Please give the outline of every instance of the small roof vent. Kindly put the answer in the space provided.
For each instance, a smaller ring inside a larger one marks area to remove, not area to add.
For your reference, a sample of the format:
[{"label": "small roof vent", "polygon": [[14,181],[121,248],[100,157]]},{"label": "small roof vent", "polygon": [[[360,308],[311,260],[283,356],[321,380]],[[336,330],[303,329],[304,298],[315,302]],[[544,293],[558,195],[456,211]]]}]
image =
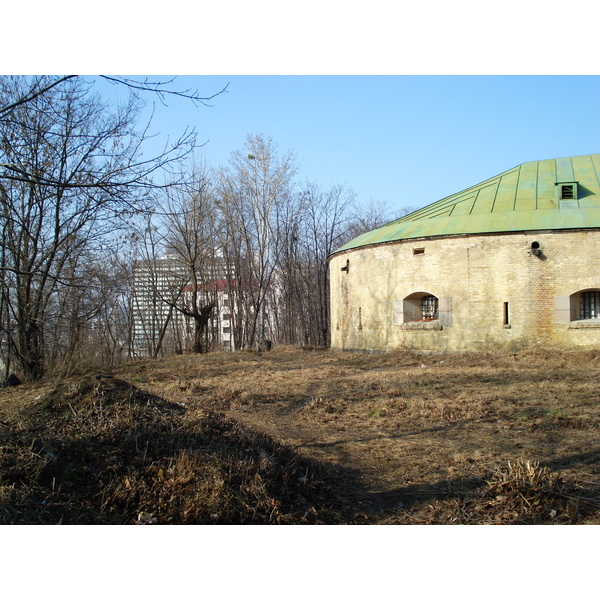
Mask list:
[{"label": "small roof vent", "polygon": [[577,200],[578,182],[569,181],[571,182],[556,182],[555,184],[557,188],[558,199],[564,201],[568,201]]}]

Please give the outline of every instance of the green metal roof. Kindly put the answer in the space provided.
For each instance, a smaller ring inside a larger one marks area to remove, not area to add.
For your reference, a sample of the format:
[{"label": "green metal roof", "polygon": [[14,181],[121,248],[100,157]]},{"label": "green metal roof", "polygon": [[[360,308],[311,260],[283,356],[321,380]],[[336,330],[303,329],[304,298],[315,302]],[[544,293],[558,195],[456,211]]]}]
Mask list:
[{"label": "green metal roof", "polygon": [[[358,236],[335,252],[340,252],[361,247],[409,239],[466,234],[494,233],[559,229],[600,228],[600,154],[587,155],[527,162],[465,190],[438,201],[376,229]],[[558,183],[577,183],[577,200],[559,200]]]}]

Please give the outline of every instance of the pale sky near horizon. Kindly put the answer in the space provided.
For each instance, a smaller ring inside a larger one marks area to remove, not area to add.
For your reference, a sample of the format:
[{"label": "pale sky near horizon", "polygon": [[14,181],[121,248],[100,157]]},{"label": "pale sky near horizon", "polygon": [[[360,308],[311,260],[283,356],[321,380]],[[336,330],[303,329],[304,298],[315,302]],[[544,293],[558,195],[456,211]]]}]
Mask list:
[{"label": "pale sky near horizon", "polygon": [[352,188],[363,205],[371,200],[385,202],[396,210],[423,206],[455,193],[527,161],[600,152],[600,76],[242,76],[178,76],[173,87],[197,89],[208,97],[227,86],[227,91],[210,101],[211,107],[194,106],[188,101],[173,99],[166,108],[157,102],[152,130],[159,133],[156,141],[177,137],[187,127],[195,127],[202,147],[197,156],[210,167],[224,166],[234,150],[242,149],[248,133],[271,136],[281,152],[295,151],[300,169],[296,181],[312,180],[326,187],[340,183]]}]

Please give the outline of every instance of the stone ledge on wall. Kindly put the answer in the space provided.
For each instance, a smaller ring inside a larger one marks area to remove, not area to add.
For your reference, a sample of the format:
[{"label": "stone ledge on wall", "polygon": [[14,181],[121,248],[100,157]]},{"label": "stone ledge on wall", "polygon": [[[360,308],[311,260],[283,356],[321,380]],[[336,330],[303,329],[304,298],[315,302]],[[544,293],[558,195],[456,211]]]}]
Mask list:
[{"label": "stone ledge on wall", "polygon": [[600,319],[587,319],[585,320],[573,321],[569,323],[569,329],[600,329]]},{"label": "stone ledge on wall", "polygon": [[441,331],[443,328],[439,321],[419,321],[404,323],[400,325],[400,330],[417,331]]}]

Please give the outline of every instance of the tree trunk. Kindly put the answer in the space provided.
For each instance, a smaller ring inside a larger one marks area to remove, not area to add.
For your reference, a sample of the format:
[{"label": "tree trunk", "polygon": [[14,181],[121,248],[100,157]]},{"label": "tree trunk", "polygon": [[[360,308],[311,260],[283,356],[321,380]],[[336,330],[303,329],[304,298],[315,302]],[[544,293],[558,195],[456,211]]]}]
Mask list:
[{"label": "tree trunk", "polygon": [[191,352],[200,354],[204,352],[203,337],[204,332],[210,319],[211,314],[215,306],[215,302],[213,302],[201,308],[200,311],[193,316],[195,326],[194,333],[194,343]]}]

